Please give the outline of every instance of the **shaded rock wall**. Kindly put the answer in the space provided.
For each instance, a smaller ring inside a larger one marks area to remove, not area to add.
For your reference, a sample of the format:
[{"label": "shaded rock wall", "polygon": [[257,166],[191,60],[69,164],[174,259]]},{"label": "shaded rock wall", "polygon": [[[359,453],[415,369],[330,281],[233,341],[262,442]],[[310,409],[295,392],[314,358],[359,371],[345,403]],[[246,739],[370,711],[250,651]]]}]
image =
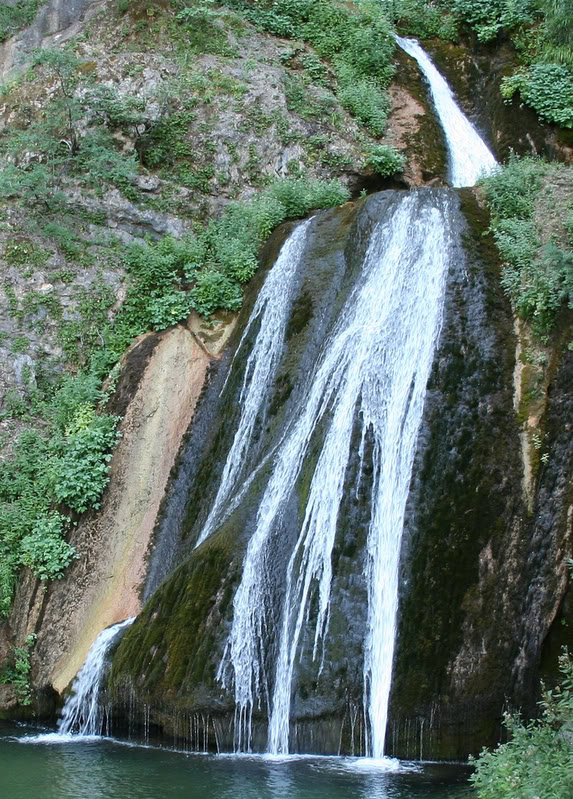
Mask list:
[{"label": "shaded rock wall", "polygon": [[528,714],[535,714],[543,643],[567,594],[566,558],[571,554],[571,478],[573,474],[569,398],[563,389],[571,370],[571,355],[563,346],[564,329],[554,344],[553,377],[549,384],[546,417],[549,460],[533,472],[530,496],[523,478],[525,466],[520,438],[520,418],[516,415],[513,378],[515,345],[510,309],[499,288],[495,253],[478,231],[488,223],[470,191],[462,191],[462,205],[469,219],[469,269],[460,271],[450,279],[442,342],[430,381],[411,492],[404,547],[402,592],[389,729],[390,752],[405,757],[462,758],[500,740],[502,713],[506,707],[520,707]]},{"label": "shaded rock wall", "polygon": [[[491,238],[482,237],[488,221],[472,190],[460,190],[460,242],[453,255],[441,341],[429,387],[409,503],[402,569],[401,606],[389,729],[389,747],[396,756],[459,758],[497,740],[501,711],[507,696],[517,704],[531,697],[542,643],[564,594],[564,560],[567,550],[565,492],[571,469],[564,446],[557,466],[561,489],[537,500],[547,506],[536,522],[530,515],[524,490],[520,428],[514,406],[515,341],[512,314],[499,283],[499,266]],[[186,514],[179,513],[181,537],[176,558],[185,562],[154,594],[120,644],[112,665],[111,694],[120,727],[129,715],[132,733],[149,721],[158,734],[180,735],[189,746],[188,728],[201,729],[200,739],[213,747],[232,748],[234,707],[231,696],[215,680],[228,628],[234,591],[260,488],[256,485],[222,528],[195,551],[191,548],[208,510],[234,426],[233,402],[212,397],[217,410],[192,444],[204,450],[188,483],[189,496]],[[351,502],[349,493],[335,547],[332,612],[323,669],[317,673],[303,657],[293,682],[292,736],[298,751],[363,753],[362,636],[366,600],[362,574],[364,527],[359,512],[360,496]],[[292,306],[287,349],[269,403],[270,412],[254,441],[253,464],[278,430],[288,404],[300,398],[297,371],[326,333],[329,317],[352,278],[372,222],[385,213],[385,194],[372,197],[356,218],[352,209],[318,215],[297,296]],[[274,555],[277,574],[296,529],[297,503],[292,504]],[[254,747],[263,749],[267,738],[265,697],[254,711]],[[226,396],[231,397],[239,377],[232,375]],[[312,470],[301,478],[299,503]]]}]

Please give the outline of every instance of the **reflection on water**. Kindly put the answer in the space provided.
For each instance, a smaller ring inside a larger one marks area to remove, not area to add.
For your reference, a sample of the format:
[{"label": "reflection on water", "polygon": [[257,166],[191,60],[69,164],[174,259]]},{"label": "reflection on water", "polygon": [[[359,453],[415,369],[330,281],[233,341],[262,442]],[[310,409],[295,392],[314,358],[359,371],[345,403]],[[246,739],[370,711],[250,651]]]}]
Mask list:
[{"label": "reflection on water", "polygon": [[395,760],[369,761],[364,759],[303,757],[271,758],[264,756],[220,756],[192,755],[102,739],[77,738],[71,741],[57,741],[56,737],[28,735],[22,728],[0,728],[0,796],[4,799],[466,799],[476,795],[467,787],[467,769],[463,767],[399,762]]}]

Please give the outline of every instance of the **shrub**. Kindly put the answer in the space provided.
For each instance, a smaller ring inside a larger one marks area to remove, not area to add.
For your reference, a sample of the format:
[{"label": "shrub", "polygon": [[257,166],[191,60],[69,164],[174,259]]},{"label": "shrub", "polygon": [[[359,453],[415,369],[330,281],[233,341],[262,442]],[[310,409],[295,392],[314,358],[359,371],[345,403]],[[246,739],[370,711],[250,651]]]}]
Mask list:
[{"label": "shrub", "polygon": [[115,428],[118,419],[108,416],[94,416],[90,424],[69,430],[62,445],[57,447],[57,453],[50,460],[48,467],[56,502],[63,503],[71,509],[81,514],[89,508],[99,509],[99,500],[109,480],[109,462],[111,455],[107,454],[113,447],[118,439]]},{"label": "shrub", "polygon": [[[551,329],[557,312],[565,301],[573,306],[573,252],[550,242],[542,246],[537,227],[535,201],[541,186],[542,179],[552,167],[537,159],[527,157],[520,159],[514,156],[503,169],[483,181],[492,216],[491,227],[498,249],[503,259],[502,283],[518,313],[531,322],[534,332],[545,337]],[[567,236],[566,220],[562,220],[562,238]]]},{"label": "shrub", "polygon": [[21,705],[29,705],[31,702],[31,688],[29,680],[29,675],[31,670],[30,657],[30,651],[36,643],[36,635],[33,633],[25,637],[24,645],[20,647],[14,647],[12,654],[12,664],[6,667],[0,677],[0,683],[12,685]]},{"label": "shrub", "polygon": [[456,41],[458,34],[458,20],[449,7],[444,7],[440,4],[432,4],[419,0],[394,0],[391,10],[393,17],[399,24],[400,29],[409,34],[423,39],[427,38],[438,37],[448,41]]},{"label": "shrub", "polygon": [[33,431],[22,432],[16,444],[14,457],[0,464],[0,614],[9,613],[17,573],[20,566],[29,566],[40,579],[58,578],[74,556],[74,550],[64,539],[71,522],[62,505],[79,513],[98,507],[101,494],[108,480],[110,451],[117,439],[115,417],[97,414],[96,405],[104,398],[97,377],[79,373],[76,377],[66,376],[50,399],[45,400],[44,416],[47,424],[43,435]]},{"label": "shrub", "polygon": [[573,127],[573,69],[561,64],[537,63],[510,76],[503,78],[501,86],[501,91],[504,98],[508,101],[518,90],[523,101],[534,109],[540,116],[548,121],[569,128]]},{"label": "shrub", "polygon": [[541,184],[541,179],[547,169],[547,165],[539,159],[528,157],[520,158],[512,154],[507,164],[499,171],[493,174],[483,181],[488,200],[494,219],[514,217],[525,219],[529,218],[533,212],[534,202]]},{"label": "shrub", "polygon": [[405,156],[395,148],[385,145],[377,145],[369,150],[366,157],[366,165],[374,170],[379,174],[383,176],[389,176],[402,171],[405,166]]},{"label": "shrub", "polygon": [[19,564],[30,567],[39,578],[43,580],[62,577],[64,569],[69,565],[75,556],[75,550],[63,539],[68,521],[66,517],[55,511],[36,520],[30,533],[22,538],[19,549]]},{"label": "shrub", "polygon": [[225,275],[220,272],[214,270],[202,272],[198,277],[194,287],[190,292],[190,301],[195,310],[202,315],[207,316],[219,308],[237,312],[242,305],[242,292],[240,286]]},{"label": "shrub", "polygon": [[193,304],[188,292],[177,290],[159,297],[151,298],[149,305],[149,319],[150,325],[156,330],[162,330],[170,326],[178,321],[187,317],[193,308]]},{"label": "shrub", "polygon": [[376,84],[371,79],[352,79],[351,74],[348,70],[339,70],[339,75],[344,75],[338,95],[341,105],[360,121],[374,136],[382,136],[386,129],[388,110],[388,102],[386,96]]},{"label": "shrub", "polygon": [[469,778],[477,789],[480,799],[530,799],[537,796],[546,799],[569,799],[573,793],[573,661],[566,652],[560,659],[560,670],[563,676],[561,684],[552,691],[545,691],[541,702],[542,714],[540,719],[526,724],[517,715],[505,714],[504,723],[511,739],[493,751],[484,750],[474,763],[477,771]]},{"label": "shrub", "polygon": [[454,0],[453,11],[465,22],[471,25],[475,30],[480,41],[488,41],[496,37],[499,30],[503,28],[510,29],[522,24],[532,22],[537,9],[533,0]]},{"label": "shrub", "polygon": [[344,203],[350,199],[350,192],[337,180],[327,181],[310,181],[304,178],[287,178],[274,182],[268,190],[269,195],[280,202],[284,208],[284,218],[299,218],[305,216],[312,209],[330,207]]}]

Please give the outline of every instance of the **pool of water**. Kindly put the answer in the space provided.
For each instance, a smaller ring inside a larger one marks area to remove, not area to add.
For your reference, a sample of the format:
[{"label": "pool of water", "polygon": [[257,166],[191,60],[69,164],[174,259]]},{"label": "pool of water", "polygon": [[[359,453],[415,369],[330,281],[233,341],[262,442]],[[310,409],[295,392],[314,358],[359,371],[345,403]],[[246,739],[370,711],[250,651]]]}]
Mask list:
[{"label": "pool of water", "polygon": [[453,765],[408,763],[386,760],[378,762],[349,758],[305,757],[271,758],[263,756],[197,755],[150,747],[136,746],[111,739],[73,739],[64,741],[54,736],[38,736],[25,727],[0,727],[0,796],[4,799],[458,799],[476,797],[467,784],[468,768]]}]

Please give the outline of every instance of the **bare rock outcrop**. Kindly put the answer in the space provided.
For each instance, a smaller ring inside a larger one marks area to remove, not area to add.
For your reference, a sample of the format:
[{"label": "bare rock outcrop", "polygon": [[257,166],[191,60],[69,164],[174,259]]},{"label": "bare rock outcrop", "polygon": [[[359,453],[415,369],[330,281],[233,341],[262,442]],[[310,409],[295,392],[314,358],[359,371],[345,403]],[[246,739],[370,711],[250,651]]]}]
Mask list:
[{"label": "bare rock outcrop", "polygon": [[16,34],[6,41],[0,44],[0,83],[4,83],[12,75],[25,65],[33,51],[44,46],[60,43],[78,34],[81,30],[83,23],[104,6],[106,0],[48,0],[40,6],[34,22],[30,26]]}]

